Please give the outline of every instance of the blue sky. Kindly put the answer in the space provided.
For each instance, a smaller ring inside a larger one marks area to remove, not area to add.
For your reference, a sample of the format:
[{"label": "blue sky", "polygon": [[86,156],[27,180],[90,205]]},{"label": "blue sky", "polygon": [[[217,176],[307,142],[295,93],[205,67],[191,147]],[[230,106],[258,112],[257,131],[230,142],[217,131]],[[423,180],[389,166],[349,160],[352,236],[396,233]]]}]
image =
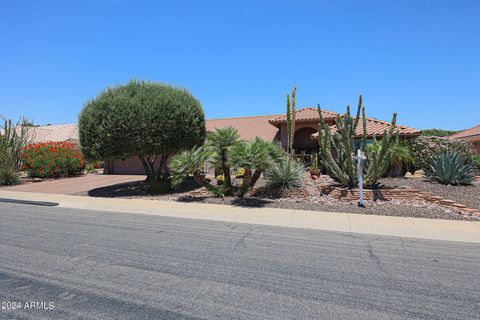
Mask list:
[{"label": "blue sky", "polygon": [[4,2],[0,11],[0,113],[12,118],[24,115],[33,119],[37,124],[74,122],[84,102],[95,96],[106,86],[123,83],[136,78],[165,82],[188,88],[201,102],[208,118],[280,113],[284,112],[286,95],[296,84],[298,106],[322,104],[327,109],[343,112],[347,103],[355,105],[359,93],[363,94],[368,116],[389,120],[393,112],[399,112],[399,123],[420,128],[462,129],[480,123],[480,1],[238,1],[18,1]]}]

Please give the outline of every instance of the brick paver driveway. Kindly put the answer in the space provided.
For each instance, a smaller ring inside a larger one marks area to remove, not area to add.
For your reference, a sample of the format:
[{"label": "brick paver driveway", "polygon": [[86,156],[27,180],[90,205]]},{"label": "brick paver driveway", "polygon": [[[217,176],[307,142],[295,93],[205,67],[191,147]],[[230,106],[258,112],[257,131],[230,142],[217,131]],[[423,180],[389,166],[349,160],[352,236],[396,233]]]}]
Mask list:
[{"label": "brick paver driveway", "polygon": [[88,191],[93,189],[127,182],[140,181],[145,179],[145,176],[141,175],[106,175],[100,174],[98,175],[90,174],[84,176],[64,178],[55,180],[32,183],[28,183],[20,185],[7,187],[0,187],[0,191],[10,191],[33,192],[59,194],[73,194]]}]

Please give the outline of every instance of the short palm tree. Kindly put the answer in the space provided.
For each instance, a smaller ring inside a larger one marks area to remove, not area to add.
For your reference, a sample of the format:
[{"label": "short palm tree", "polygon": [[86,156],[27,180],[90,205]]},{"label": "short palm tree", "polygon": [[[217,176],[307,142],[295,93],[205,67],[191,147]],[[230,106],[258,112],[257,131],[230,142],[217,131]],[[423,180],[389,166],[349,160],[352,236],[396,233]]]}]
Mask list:
[{"label": "short palm tree", "polygon": [[213,132],[209,133],[207,137],[206,147],[214,153],[214,157],[216,157],[221,164],[224,177],[225,180],[224,183],[226,190],[226,194],[231,194],[231,189],[232,185],[230,173],[230,167],[228,161],[229,150],[234,146],[239,143],[240,136],[235,128],[229,127],[223,128],[218,128]]},{"label": "short palm tree", "polygon": [[271,167],[275,164],[280,162],[285,159],[286,154],[277,143],[264,140],[260,138],[253,139],[255,140],[240,143],[231,148],[229,163],[232,167],[240,169],[240,168],[244,169],[243,180],[241,187],[237,194],[238,197],[243,197],[246,192],[255,185],[261,174]]}]

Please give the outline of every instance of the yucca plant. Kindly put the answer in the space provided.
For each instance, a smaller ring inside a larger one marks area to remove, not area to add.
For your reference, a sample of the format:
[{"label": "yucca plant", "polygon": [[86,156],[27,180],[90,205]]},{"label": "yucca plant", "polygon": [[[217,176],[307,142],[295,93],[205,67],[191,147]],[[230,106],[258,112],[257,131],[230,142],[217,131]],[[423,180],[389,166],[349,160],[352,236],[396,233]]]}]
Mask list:
[{"label": "yucca plant", "polygon": [[26,119],[22,118],[16,123],[14,123],[10,120],[0,115],[0,119],[4,124],[0,124],[0,184],[8,185],[20,183],[21,181],[19,178],[18,173],[21,168],[22,162],[22,154],[24,148],[32,137],[31,127]]},{"label": "yucca plant", "polygon": [[298,189],[302,187],[306,176],[305,167],[300,163],[293,159],[289,158],[276,164],[272,167],[266,171],[265,175],[267,183],[270,187],[283,189]]},{"label": "yucca plant", "polygon": [[438,182],[442,184],[459,185],[468,185],[472,183],[474,176],[474,166],[471,160],[461,156],[458,152],[454,152],[446,151],[448,152],[441,153],[434,157],[425,169],[425,175],[429,180]]},{"label": "yucca plant", "polygon": [[239,143],[240,139],[238,132],[235,128],[231,127],[227,127],[225,128],[217,128],[215,131],[208,134],[206,144],[207,148],[213,153],[212,157],[216,158],[221,165],[225,181],[224,185],[226,189],[225,195],[231,194],[232,182],[230,172],[230,168],[228,160],[229,156],[229,150],[234,146]]},{"label": "yucca plant", "polygon": [[243,182],[236,196],[243,197],[250,187],[252,189],[263,172],[271,167],[276,163],[281,162],[285,157],[285,153],[277,143],[264,140],[260,138],[255,139],[247,142],[242,142],[231,148],[229,163],[233,168],[243,168]]},{"label": "yucca plant", "polygon": [[15,185],[21,183],[21,181],[19,177],[17,172],[13,169],[13,166],[5,166],[0,168],[0,185]]}]

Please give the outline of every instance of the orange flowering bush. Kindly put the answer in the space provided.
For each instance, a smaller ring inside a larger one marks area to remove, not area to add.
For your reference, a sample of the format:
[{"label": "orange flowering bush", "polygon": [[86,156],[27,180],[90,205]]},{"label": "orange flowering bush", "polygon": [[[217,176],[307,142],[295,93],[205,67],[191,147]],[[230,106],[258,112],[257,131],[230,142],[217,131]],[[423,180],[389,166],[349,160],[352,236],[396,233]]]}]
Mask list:
[{"label": "orange flowering bush", "polygon": [[23,149],[22,162],[23,163],[22,170],[26,171],[29,176],[45,178],[50,177],[57,177],[61,175],[80,174],[84,167],[84,161],[80,152],[80,151],[73,148],[73,144],[65,142],[48,142],[44,143],[30,144]]}]

